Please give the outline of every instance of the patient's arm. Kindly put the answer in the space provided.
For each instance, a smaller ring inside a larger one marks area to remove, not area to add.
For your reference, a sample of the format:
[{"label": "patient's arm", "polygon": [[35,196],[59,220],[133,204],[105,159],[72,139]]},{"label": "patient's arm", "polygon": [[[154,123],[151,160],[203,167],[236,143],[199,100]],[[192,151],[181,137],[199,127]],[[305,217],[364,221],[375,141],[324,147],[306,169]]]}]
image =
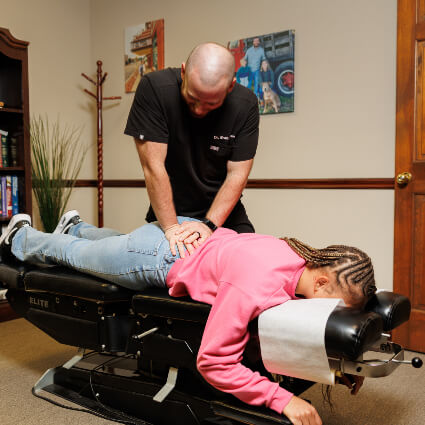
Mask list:
[{"label": "patient's arm", "polygon": [[283,412],[294,425],[322,425],[322,422],[315,408],[309,403],[305,401],[298,397],[294,396],[283,410]]},{"label": "patient's arm", "polygon": [[[249,294],[223,281],[220,286],[205,328],[201,345],[198,354],[197,365],[200,372],[209,383],[220,390],[232,394],[241,400],[252,405],[265,405],[281,415],[294,395],[265,377],[241,364],[242,356],[249,337],[247,329],[248,324],[258,313],[257,301]],[[301,416],[312,415],[312,410],[303,405],[299,399],[287,410],[292,416],[296,410]],[[298,420],[298,424],[307,424],[318,425],[322,422],[309,422],[306,418],[304,423]]]}]

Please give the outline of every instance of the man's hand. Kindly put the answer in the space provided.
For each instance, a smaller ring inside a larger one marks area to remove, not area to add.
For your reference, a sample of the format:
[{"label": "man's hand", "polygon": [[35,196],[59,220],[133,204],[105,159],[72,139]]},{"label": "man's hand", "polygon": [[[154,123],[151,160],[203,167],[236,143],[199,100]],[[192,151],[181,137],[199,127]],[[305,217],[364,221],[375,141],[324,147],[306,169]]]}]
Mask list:
[{"label": "man's hand", "polygon": [[316,410],[312,405],[298,397],[293,396],[291,400],[283,410],[283,412],[294,425],[322,425],[322,422]]},{"label": "man's hand", "polygon": [[[193,253],[205,239],[211,235],[212,231],[205,225],[201,223],[188,221],[190,222],[184,222],[180,225],[176,224],[166,228],[164,232],[166,237],[169,242],[172,255],[176,256],[176,245],[181,258],[185,258],[185,247],[189,254],[189,255]],[[201,226],[186,226],[192,224],[198,224]]]},{"label": "man's hand", "polygon": [[184,243],[189,253],[192,254],[197,247],[198,247],[213,233],[211,229],[203,223],[195,221],[186,221],[181,224],[179,228],[176,232],[179,236],[179,241]]},{"label": "man's hand", "polygon": [[339,383],[344,385],[348,387],[351,391],[351,395],[356,395],[359,391],[362,386],[364,381],[364,377],[362,376],[353,375],[347,374],[343,374],[338,380]]},{"label": "man's hand", "polygon": [[185,249],[183,241],[178,240],[180,236],[176,233],[179,231],[180,226],[179,224],[175,224],[169,227],[165,229],[164,228],[164,232],[165,236],[169,242],[171,252],[173,256],[177,256],[176,245],[181,258],[185,258]]}]

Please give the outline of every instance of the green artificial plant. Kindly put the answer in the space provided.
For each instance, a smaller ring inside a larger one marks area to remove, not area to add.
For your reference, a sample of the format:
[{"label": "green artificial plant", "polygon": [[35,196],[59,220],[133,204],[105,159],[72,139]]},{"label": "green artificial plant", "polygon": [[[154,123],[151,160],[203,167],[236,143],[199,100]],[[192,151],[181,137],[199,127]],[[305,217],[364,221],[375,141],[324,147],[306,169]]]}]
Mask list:
[{"label": "green artificial plant", "polygon": [[81,143],[81,128],[61,126],[59,119],[51,125],[47,117],[38,116],[31,119],[30,126],[32,175],[33,189],[38,206],[41,220],[45,231],[51,233],[55,228],[66,207],[82,165],[85,154],[88,148]]}]

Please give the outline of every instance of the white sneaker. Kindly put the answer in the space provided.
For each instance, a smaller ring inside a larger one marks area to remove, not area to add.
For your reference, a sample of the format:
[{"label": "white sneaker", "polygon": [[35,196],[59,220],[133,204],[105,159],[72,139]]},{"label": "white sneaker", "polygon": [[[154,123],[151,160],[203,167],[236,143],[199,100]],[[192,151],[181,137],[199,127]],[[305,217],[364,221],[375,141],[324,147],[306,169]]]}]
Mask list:
[{"label": "white sneaker", "polygon": [[76,210],[71,210],[67,212],[60,218],[60,219],[58,224],[53,232],[53,234],[62,234],[67,233],[70,227],[77,224],[82,221],[80,217],[79,212]]},{"label": "white sneaker", "polygon": [[31,226],[31,217],[26,214],[17,214],[13,216],[8,225],[0,237],[0,247],[2,248],[6,246],[10,247],[12,239],[17,230],[18,230],[22,227],[26,227]]}]

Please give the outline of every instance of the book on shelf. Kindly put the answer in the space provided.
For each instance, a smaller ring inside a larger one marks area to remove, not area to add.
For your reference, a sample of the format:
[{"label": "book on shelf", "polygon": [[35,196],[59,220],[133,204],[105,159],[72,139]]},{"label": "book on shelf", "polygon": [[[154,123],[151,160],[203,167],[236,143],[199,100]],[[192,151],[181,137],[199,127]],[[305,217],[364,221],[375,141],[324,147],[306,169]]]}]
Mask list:
[{"label": "book on shelf", "polygon": [[9,167],[9,149],[8,136],[8,132],[4,130],[0,130],[1,142],[1,149],[2,167]]},{"label": "book on shelf", "polygon": [[0,192],[1,200],[1,216],[4,218],[11,218],[15,214],[19,213],[19,181],[17,176],[5,175],[7,176],[1,176],[1,188]]},{"label": "book on shelf", "polygon": [[6,178],[6,201],[7,199],[6,206],[7,206],[6,213],[6,217],[10,218],[11,216],[12,218],[12,180],[10,175],[7,175]]},{"label": "book on shelf", "polygon": [[0,129],[0,168],[7,167],[18,167],[18,138],[20,133],[9,134],[9,132],[4,130]]},{"label": "book on shelf", "polygon": [[17,167],[18,165],[18,141],[17,136],[13,135],[12,134],[9,138],[9,166],[13,167]]},{"label": "book on shelf", "polygon": [[11,188],[12,208],[12,215],[18,214],[19,210],[19,206],[18,187],[18,178],[16,175],[12,175],[11,178]]},{"label": "book on shelf", "polygon": [[4,166],[3,163],[3,155],[1,153],[3,142],[4,137],[7,141],[8,132],[0,129],[0,167],[2,168]]},{"label": "book on shelf", "polygon": [[1,191],[2,211],[2,215],[3,217],[7,217],[7,189],[6,176],[2,176],[1,179]]}]

